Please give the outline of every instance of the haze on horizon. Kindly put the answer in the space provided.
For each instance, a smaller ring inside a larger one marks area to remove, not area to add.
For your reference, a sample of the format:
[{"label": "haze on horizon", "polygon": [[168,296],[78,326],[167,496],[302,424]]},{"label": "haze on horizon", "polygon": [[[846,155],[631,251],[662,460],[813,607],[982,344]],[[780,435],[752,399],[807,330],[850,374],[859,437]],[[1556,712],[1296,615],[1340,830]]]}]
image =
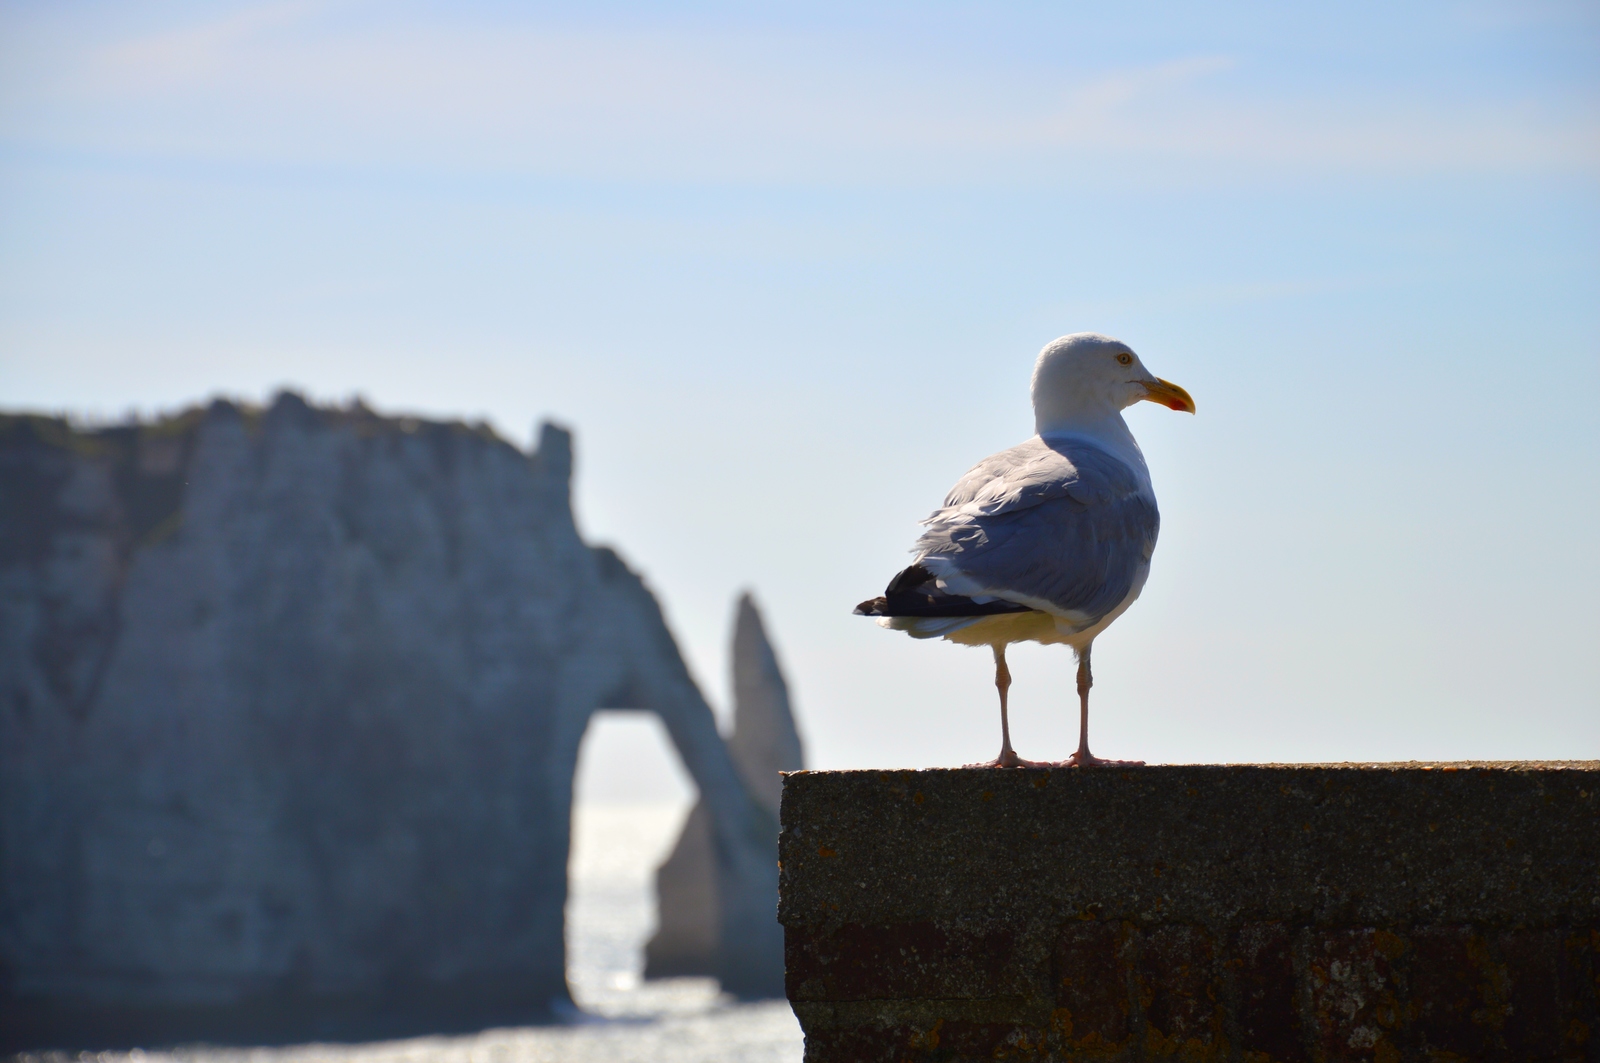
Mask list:
[{"label": "haze on horizon", "polygon": [[[0,4],[0,406],[106,419],[177,408],[220,393],[261,402],[286,385],[319,400],[486,421],[525,447],[543,416],[576,429],[579,516],[589,540],[615,543],[652,583],[707,694],[726,704],[726,635],[737,589],[754,587],[791,683],[815,767],[953,765],[993,755],[997,730],[987,654],[904,639],[849,614],[902,564],[920,520],[968,465],[1032,432],[1026,385],[1035,352],[1054,336],[1087,329],[1119,336],[1198,401],[1195,419],[1147,406],[1129,411],[1162,501],[1163,533],[1144,597],[1096,643],[1095,750],[1103,755],[1169,761],[1589,758],[1600,756],[1600,490],[1600,12],[1585,3],[1352,3],[1308,10],[1264,3],[1091,5],[544,5],[335,2],[107,4]],[[1014,738],[1024,757],[1063,757],[1076,741],[1069,652],[1031,647],[1012,652]],[[640,721],[625,756],[651,757]]]}]

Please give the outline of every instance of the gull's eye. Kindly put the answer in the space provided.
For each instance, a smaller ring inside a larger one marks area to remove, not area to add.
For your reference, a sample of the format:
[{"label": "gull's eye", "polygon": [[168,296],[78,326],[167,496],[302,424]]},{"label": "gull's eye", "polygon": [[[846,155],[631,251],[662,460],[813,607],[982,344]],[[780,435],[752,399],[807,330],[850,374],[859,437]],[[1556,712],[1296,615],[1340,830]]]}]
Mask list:
[{"label": "gull's eye", "polygon": [[1116,358],[1119,365],[1126,366],[1131,365],[1133,361],[1133,358],[1131,354],[1125,352],[1117,354]]}]

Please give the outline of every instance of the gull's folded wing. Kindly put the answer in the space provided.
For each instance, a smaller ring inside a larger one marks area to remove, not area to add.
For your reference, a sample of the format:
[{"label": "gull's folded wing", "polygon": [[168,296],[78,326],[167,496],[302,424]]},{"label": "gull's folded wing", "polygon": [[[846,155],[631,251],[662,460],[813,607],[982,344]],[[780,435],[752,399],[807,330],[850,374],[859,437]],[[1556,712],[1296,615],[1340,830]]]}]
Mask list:
[{"label": "gull's folded wing", "polygon": [[940,508],[925,522],[927,529],[916,543],[917,564],[937,578],[945,592],[981,600],[991,597],[1053,612],[1084,628],[1118,607],[1140,583],[1147,571],[1159,529],[1159,512],[1132,467],[1084,440],[1034,439],[984,460],[960,480]]}]

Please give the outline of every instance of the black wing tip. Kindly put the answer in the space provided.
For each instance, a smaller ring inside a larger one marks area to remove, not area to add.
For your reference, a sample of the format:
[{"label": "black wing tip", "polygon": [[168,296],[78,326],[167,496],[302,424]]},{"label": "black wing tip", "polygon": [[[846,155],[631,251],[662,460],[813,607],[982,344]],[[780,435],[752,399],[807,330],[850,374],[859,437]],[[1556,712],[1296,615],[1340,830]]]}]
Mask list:
[{"label": "black wing tip", "polygon": [[902,590],[862,602],[853,609],[853,615],[880,617],[976,617],[1034,611],[1031,607],[1003,600],[979,603],[969,598],[936,591],[931,593],[914,590]]},{"label": "black wing tip", "polygon": [[919,563],[914,563],[897,574],[890,582],[885,592],[886,597],[914,590],[924,584],[931,582],[934,578],[932,572]]}]

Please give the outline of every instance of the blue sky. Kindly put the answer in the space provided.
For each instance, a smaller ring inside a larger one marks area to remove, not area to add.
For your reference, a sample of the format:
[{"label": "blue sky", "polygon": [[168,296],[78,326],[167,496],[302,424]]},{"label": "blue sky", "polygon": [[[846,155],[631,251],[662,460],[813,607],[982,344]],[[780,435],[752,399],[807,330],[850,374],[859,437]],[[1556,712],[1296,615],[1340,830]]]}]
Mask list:
[{"label": "blue sky", "polygon": [[[903,639],[848,614],[903,562],[917,522],[970,463],[1029,434],[1026,379],[1038,347],[1071,330],[1117,334],[1198,400],[1192,420],[1149,405],[1130,413],[1162,498],[1163,535],[1145,597],[1096,644],[1095,750],[1156,761],[1600,757],[1596,460],[1600,444],[1600,15],[1592,4],[693,5],[0,3],[0,404],[106,418],[172,408],[219,393],[260,400],[282,385],[334,402],[359,393],[379,409],[485,419],[522,444],[546,415],[578,431],[580,519],[591,539],[617,543],[655,586],[708,694],[725,701],[724,644],[736,590],[755,588],[789,669],[818,766],[951,764],[993,755],[997,740],[987,654]],[[1013,654],[1016,741],[1023,756],[1062,757],[1073,748],[1070,653],[1033,648]],[[615,756],[648,757],[637,729]]]}]

